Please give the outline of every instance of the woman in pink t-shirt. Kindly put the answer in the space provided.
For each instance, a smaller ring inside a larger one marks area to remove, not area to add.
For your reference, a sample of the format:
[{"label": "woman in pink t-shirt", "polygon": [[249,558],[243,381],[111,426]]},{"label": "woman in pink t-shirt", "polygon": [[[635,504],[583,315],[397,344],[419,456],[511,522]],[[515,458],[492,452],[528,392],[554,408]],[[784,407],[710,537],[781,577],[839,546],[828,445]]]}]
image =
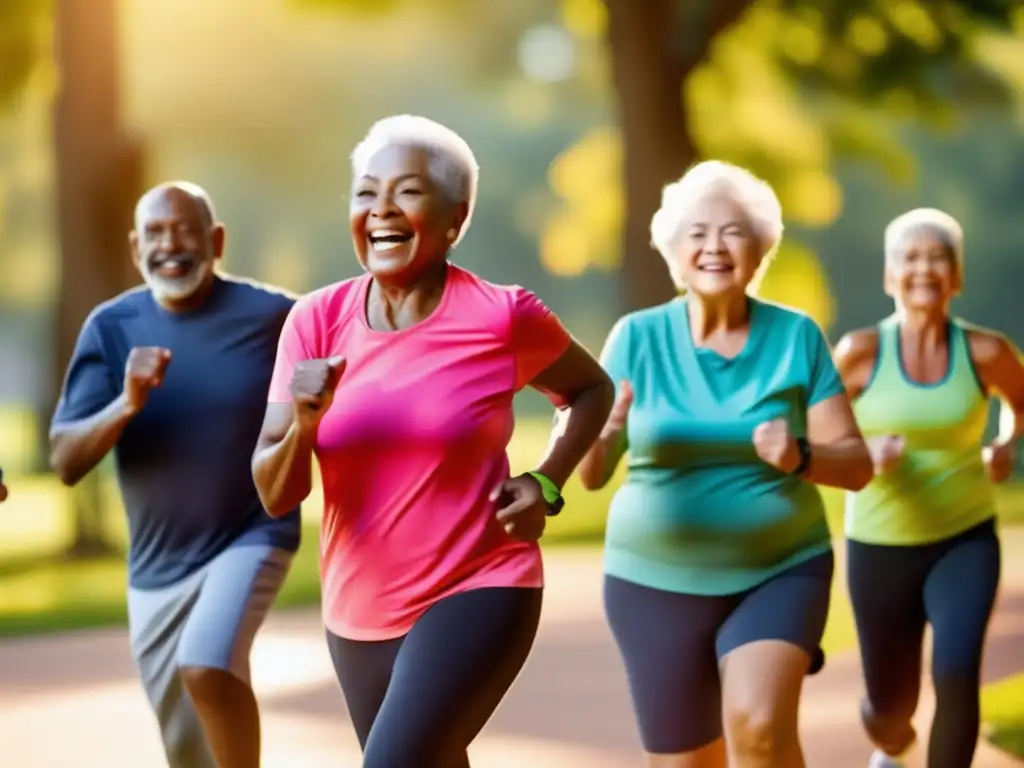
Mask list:
[{"label": "woman in pink t-shirt", "polygon": [[[469,226],[479,173],[472,151],[457,134],[424,118],[400,116],[378,122],[354,152],[350,223],[357,258],[367,274],[320,289],[298,301],[283,329],[265,422],[253,463],[255,483],[271,516],[291,510],[310,494],[312,456],[317,456],[323,481],[324,505],[320,550],[324,616],[331,655],[364,756],[363,768],[465,768],[468,747],[508,690],[528,656],[539,622],[543,580],[539,541],[547,518],[561,508],[560,489],[600,432],[611,407],[614,387],[599,365],[533,294],[521,288],[494,285],[448,262],[448,253]],[[536,471],[510,479],[506,448],[513,431],[513,396],[530,384],[568,412]]]}]

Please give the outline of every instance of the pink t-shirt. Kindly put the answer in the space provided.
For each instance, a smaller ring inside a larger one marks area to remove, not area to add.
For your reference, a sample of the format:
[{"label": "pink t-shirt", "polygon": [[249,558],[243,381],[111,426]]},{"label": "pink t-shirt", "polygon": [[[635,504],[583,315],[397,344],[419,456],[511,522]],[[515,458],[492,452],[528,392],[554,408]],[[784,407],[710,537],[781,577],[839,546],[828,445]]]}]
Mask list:
[{"label": "pink t-shirt", "polygon": [[506,451],[513,429],[513,396],[566,351],[571,338],[556,316],[526,289],[494,285],[461,268],[450,266],[442,302],[428,318],[408,329],[391,332],[371,330],[364,310],[372,278],[365,276],[328,286],[299,300],[283,328],[269,396],[270,402],[291,402],[289,384],[296,362],[344,355],[348,361],[332,405],[319,426],[316,449],[325,491],[320,550],[324,622],[331,633],[354,640],[380,640],[403,636],[433,603],[451,594],[482,587],[541,587],[544,580],[539,545],[513,540],[496,519],[489,493],[510,474]]}]

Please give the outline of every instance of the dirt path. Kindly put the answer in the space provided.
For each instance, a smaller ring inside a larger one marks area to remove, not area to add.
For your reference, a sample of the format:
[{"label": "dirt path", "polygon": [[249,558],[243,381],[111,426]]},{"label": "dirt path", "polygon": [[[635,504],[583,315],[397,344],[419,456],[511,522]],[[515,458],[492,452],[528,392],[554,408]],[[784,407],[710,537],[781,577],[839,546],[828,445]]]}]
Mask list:
[{"label": "dirt path", "polygon": [[[600,556],[586,551],[563,551],[548,556],[549,587],[541,633],[528,667],[472,751],[481,768],[567,768],[572,762],[594,768],[621,768],[638,765],[638,747],[621,665],[600,613]],[[135,677],[123,632],[107,631],[0,643],[0,765],[39,768],[158,768],[162,762],[155,729]],[[254,654],[254,684],[265,709],[265,768],[315,768],[359,765],[358,753],[330,667],[318,617],[307,611],[275,615],[261,634]],[[861,734],[856,715],[860,688],[858,662],[852,653],[831,658],[823,674],[809,680],[802,715],[802,729],[810,768],[863,768],[870,749]],[[986,657],[986,676],[991,680],[1024,670],[1024,558],[1008,559],[1003,590]],[[1022,766],[982,744],[974,767]],[[1024,532],[1015,532],[1014,551],[1024,553]],[[925,725],[931,713],[931,701],[924,701],[919,719]]]}]

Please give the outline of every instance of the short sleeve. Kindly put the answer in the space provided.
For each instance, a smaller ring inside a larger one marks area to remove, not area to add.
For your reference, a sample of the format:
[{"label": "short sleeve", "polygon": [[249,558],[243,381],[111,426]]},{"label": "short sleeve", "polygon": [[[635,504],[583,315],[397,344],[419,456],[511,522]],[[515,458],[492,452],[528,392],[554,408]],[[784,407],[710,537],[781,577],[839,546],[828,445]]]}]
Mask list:
[{"label": "short sleeve", "polygon": [[809,375],[808,396],[808,408],[839,394],[843,394],[845,390],[841,378],[833,361],[831,349],[826,338],[818,325],[808,318],[807,323]]},{"label": "short sleeve", "polygon": [[571,337],[557,316],[531,292],[518,287],[514,289],[511,324],[511,345],[515,360],[515,391],[522,389],[563,355],[571,344]]},{"label": "short sleeve", "polygon": [[285,320],[279,337],[276,357],[268,397],[269,403],[291,403],[290,385],[294,369],[297,363],[306,360],[316,359],[316,355],[309,351],[315,347],[314,340],[315,327],[312,313],[306,301],[301,300],[292,306]]},{"label": "short sleeve", "polygon": [[102,333],[95,316],[90,316],[83,325],[71,358],[53,419],[54,424],[68,423],[91,417],[106,407],[118,397],[122,387],[122,378],[111,367],[105,354]]},{"label": "short sleeve", "polygon": [[631,376],[630,362],[632,357],[631,353],[630,332],[628,319],[624,317],[618,320],[612,328],[606,340],[600,356],[600,362],[617,388],[622,380],[629,380]]}]

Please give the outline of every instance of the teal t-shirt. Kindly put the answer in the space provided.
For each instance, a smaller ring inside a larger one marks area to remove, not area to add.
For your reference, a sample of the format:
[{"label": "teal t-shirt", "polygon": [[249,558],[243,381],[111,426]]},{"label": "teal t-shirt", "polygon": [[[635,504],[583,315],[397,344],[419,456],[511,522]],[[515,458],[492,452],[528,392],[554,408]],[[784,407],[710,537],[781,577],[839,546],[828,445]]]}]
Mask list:
[{"label": "teal t-shirt", "polygon": [[752,443],[753,430],[762,422],[785,417],[796,435],[806,435],[806,413],[811,406],[845,392],[823,333],[813,320],[798,311],[751,298],[750,335],[743,350],[732,360],[693,345],[685,297],[624,316],[612,330],[601,359],[613,381],[629,380],[635,393],[627,424],[628,474],[611,503],[606,535],[605,573],[651,588],[701,595],[736,594],[757,586],[781,571],[830,550],[831,542],[821,495],[814,485],[769,466],[758,457]]}]

